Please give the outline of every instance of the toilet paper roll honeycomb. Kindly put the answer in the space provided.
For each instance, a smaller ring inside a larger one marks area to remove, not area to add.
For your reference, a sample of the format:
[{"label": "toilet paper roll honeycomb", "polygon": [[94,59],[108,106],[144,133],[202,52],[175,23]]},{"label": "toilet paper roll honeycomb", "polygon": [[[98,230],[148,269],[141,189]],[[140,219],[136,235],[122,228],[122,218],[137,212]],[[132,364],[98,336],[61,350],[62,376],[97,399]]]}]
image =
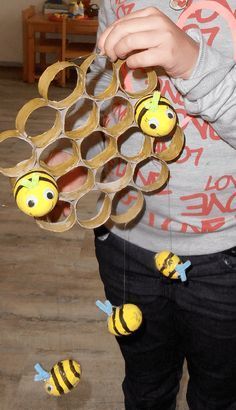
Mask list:
[{"label": "toilet paper roll honeycomb", "polygon": [[[78,167],[82,167],[86,172],[86,180],[82,186],[70,192],[59,192],[59,201],[64,201],[70,204],[70,214],[63,220],[52,222],[48,217],[36,218],[36,222],[41,228],[57,232],[62,232],[68,230],[76,223],[85,228],[92,229],[103,224],[109,219],[118,224],[128,223],[140,213],[143,207],[144,199],[143,193],[163,189],[169,177],[169,170],[167,163],[178,157],[183,148],[184,142],[184,135],[178,124],[168,147],[160,153],[155,153],[155,138],[144,135],[139,151],[135,154],[128,154],[121,149],[122,136],[128,131],[137,129],[137,125],[134,119],[134,106],[139,99],[155,90],[159,81],[154,70],[146,70],[147,79],[145,91],[129,92],[122,87],[120,72],[125,61],[118,61],[112,64],[112,77],[108,87],[99,94],[93,95],[88,92],[86,85],[86,77],[88,69],[96,57],[93,53],[79,66],[72,62],[58,62],[47,68],[40,78],[38,84],[39,98],[35,98],[26,103],[20,110],[16,118],[16,129],[3,132],[0,136],[0,143],[13,138],[23,142],[29,144],[31,154],[28,158],[12,167],[4,168],[0,166],[0,172],[4,175],[10,177],[12,184],[20,177],[33,169],[38,169],[48,172],[57,181],[65,175]],[[49,99],[49,86],[58,73],[67,68],[74,68],[77,76],[76,86],[72,92],[64,99],[57,101]],[[51,128],[36,136],[29,136],[26,131],[28,118],[37,110],[43,107],[48,107],[55,113],[54,122]],[[120,121],[114,125],[103,126],[100,122],[100,115],[102,111],[104,102],[108,102],[117,97],[122,100],[126,107],[126,113]],[[49,166],[42,159],[46,151],[50,151],[50,146],[61,140],[66,140],[71,144],[72,152],[70,159],[55,166]],[[70,109],[80,100],[87,101],[91,107],[88,118],[78,129],[65,130],[65,119]],[[101,195],[100,206],[96,215],[86,219],[82,219],[77,211],[80,201],[94,191]],[[150,184],[142,186],[137,184],[135,176],[140,168],[146,161],[155,161],[160,169],[158,178]],[[103,133],[105,141],[103,149],[94,156],[89,158],[84,155],[84,145],[88,142],[91,134],[99,131]],[[121,177],[109,182],[100,180],[99,175],[107,164],[118,160],[122,161],[124,166]],[[113,205],[122,194],[129,190],[136,191],[136,199],[128,210],[122,213],[118,213],[113,210]]]}]

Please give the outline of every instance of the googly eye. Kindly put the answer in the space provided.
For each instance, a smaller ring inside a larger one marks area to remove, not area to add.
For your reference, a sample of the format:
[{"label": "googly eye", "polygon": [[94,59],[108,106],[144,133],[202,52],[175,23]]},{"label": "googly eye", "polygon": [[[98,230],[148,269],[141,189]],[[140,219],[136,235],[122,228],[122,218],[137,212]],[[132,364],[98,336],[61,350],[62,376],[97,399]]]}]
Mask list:
[{"label": "googly eye", "polygon": [[37,205],[38,201],[38,199],[33,195],[31,195],[26,198],[26,203],[29,208],[33,208]]},{"label": "googly eye", "polygon": [[49,385],[47,387],[47,391],[50,392],[53,390],[53,386]]},{"label": "googly eye", "polygon": [[174,110],[173,112],[171,109],[167,109],[166,111],[166,115],[169,119],[173,119],[175,116]]},{"label": "googly eye", "polygon": [[149,125],[151,129],[156,129],[159,125],[159,123],[157,119],[155,118],[151,118],[148,122]]},{"label": "googly eye", "polygon": [[48,189],[46,189],[43,193],[44,198],[48,200],[52,200],[54,197],[54,192],[52,190]]}]

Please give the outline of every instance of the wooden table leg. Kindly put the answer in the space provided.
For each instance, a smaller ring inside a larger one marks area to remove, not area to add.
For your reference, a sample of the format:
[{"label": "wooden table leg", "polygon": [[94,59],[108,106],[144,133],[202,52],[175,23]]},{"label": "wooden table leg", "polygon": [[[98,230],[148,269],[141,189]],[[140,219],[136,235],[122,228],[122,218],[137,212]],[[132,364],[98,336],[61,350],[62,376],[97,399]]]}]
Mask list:
[{"label": "wooden table leg", "polygon": [[27,47],[27,51],[28,69],[28,77],[27,81],[30,83],[34,83],[35,79],[35,33],[33,28],[30,23],[28,23]]},{"label": "wooden table leg", "polygon": [[[40,58],[39,56],[40,60],[39,59],[40,63],[40,70],[43,71],[45,70],[47,66],[46,61],[46,53],[40,53]],[[44,33],[40,33],[40,41],[44,41],[46,38],[46,34]]]},{"label": "wooden table leg", "polygon": [[23,55],[23,81],[27,81],[28,79],[28,61],[27,54],[28,56],[27,45],[27,32],[25,24],[23,24],[22,27],[22,32],[23,36],[22,37]]}]

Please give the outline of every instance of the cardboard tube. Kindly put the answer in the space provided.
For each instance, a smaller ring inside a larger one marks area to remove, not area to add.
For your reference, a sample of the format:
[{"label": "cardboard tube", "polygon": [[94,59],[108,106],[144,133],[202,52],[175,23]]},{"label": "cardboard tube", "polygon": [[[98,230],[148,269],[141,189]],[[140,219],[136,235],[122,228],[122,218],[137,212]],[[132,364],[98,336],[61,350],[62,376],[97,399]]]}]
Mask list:
[{"label": "cardboard tube", "polygon": [[87,167],[92,168],[94,169],[104,165],[107,162],[114,157],[117,151],[117,144],[115,139],[107,135],[106,137],[108,140],[108,144],[106,148],[101,152],[91,159],[88,160],[84,159],[83,160],[84,163]]},{"label": "cardboard tube", "polygon": [[91,191],[94,188],[95,184],[95,179],[93,170],[87,169],[88,172],[87,177],[85,181],[81,186],[74,190],[73,191],[63,192],[60,193],[60,198],[63,200],[75,200],[77,201],[87,193]]},{"label": "cardboard tube", "polygon": [[121,190],[127,186],[132,178],[133,174],[133,170],[131,164],[129,163],[126,164],[126,169],[124,175],[120,178],[114,181],[108,182],[97,182],[96,184],[97,188],[104,192],[108,193],[112,193],[117,192]]},{"label": "cardboard tube", "polygon": [[[147,94],[153,92],[156,88],[158,83],[158,79],[157,75],[155,71],[150,69],[145,69],[145,71],[147,75],[147,86],[145,89],[134,92],[133,92],[123,88],[121,84],[119,85],[121,90],[127,95],[132,98],[138,98],[142,97]],[[126,64],[125,60],[124,62],[123,60],[118,66],[118,76],[119,80],[121,76],[120,74],[121,68],[122,70],[122,65]]]},{"label": "cardboard tube", "polygon": [[[35,98],[26,103],[20,110],[17,115],[16,120],[16,128],[19,132],[21,134],[26,136],[25,126],[28,119],[31,114],[38,109],[43,107],[47,107],[48,105],[43,99],[39,98]],[[39,135],[33,137],[29,136],[28,137],[34,144],[37,147],[44,147],[50,143],[57,139],[62,129],[62,124],[61,117],[58,111],[55,110],[55,118],[54,125],[47,131]]]},{"label": "cardboard tube", "polygon": [[17,164],[13,167],[5,167],[7,168],[0,167],[0,173],[1,173],[6,176],[11,177],[17,177],[33,168],[36,162],[37,154],[36,156],[36,151],[34,147],[31,142],[32,141],[28,141],[20,135],[20,133],[16,130],[11,130],[3,132],[0,135],[0,143],[8,139],[14,138],[18,138],[23,141],[28,143],[31,147],[32,151],[31,157],[28,159],[24,160]]},{"label": "cardboard tube", "polygon": [[[153,156],[167,162],[171,162],[178,158],[180,154],[181,153],[185,143],[185,139],[183,131],[178,125],[169,145],[166,149],[159,153],[153,153]],[[154,143],[155,145],[155,140]]]},{"label": "cardboard tube", "polygon": [[[165,185],[169,177],[169,169],[167,165],[164,161],[157,159],[154,160],[158,161],[161,165],[161,169],[160,174],[156,181],[152,183],[145,185],[141,186],[137,185],[134,181],[134,186],[135,186],[137,190],[141,190],[143,192],[151,192],[157,190],[161,190]],[[136,165],[136,168],[142,164],[142,162],[141,162]]]},{"label": "cardboard tube", "polygon": [[[116,214],[112,213],[110,217],[110,218],[114,223],[119,224],[125,224],[130,222],[136,218],[138,216],[142,209],[144,204],[144,199],[143,195],[141,191],[137,190],[137,199],[135,203],[125,212],[121,214]],[[114,200],[115,196],[113,199]]]},{"label": "cardboard tube", "polygon": [[[38,85],[38,89],[39,93],[44,99],[48,105],[54,108],[61,109],[66,108],[74,104],[83,93],[84,89],[84,73],[79,66],[71,62],[67,61],[57,62],[46,69],[43,73],[39,79]],[[71,94],[67,97],[59,101],[49,100],[48,93],[49,87],[51,83],[59,72],[70,67],[76,68],[77,76],[77,82],[75,87]]]},{"label": "cardboard tube", "polygon": [[99,125],[99,113],[98,108],[96,102],[93,101],[93,105],[92,110],[87,121],[85,125],[78,128],[74,130],[69,131],[65,130],[65,133],[69,138],[78,140],[86,137],[96,130],[96,129]]},{"label": "cardboard tube", "polygon": [[85,219],[83,220],[78,217],[80,216],[77,216],[77,220],[79,225],[82,227],[89,229],[93,229],[102,225],[108,220],[110,216],[111,210],[112,199],[106,194],[105,195],[101,207],[97,215],[89,219]]},{"label": "cardboard tube", "polygon": [[69,159],[68,160],[58,164],[59,165],[50,166],[46,164],[43,160],[39,160],[40,166],[42,166],[46,171],[50,173],[55,177],[59,177],[63,175],[68,172],[75,167],[80,160],[80,154],[79,149],[77,145],[74,141],[71,140],[72,148],[71,155]]},{"label": "cardboard tube", "polygon": [[[112,98],[116,93],[118,89],[118,80],[116,70],[116,65],[112,63],[112,69],[113,69],[111,81],[106,89],[100,93],[93,95],[87,92],[87,90],[86,89],[86,93],[95,100],[103,100],[108,98]],[[95,59],[98,56],[95,54],[91,54],[80,66],[81,70],[84,72],[85,78],[89,67]],[[105,55],[104,58],[106,58]]]},{"label": "cardboard tube", "polygon": [[61,233],[67,231],[73,227],[73,226],[76,222],[76,213],[74,208],[72,204],[71,206],[71,211],[69,215],[63,221],[55,222],[51,222],[47,219],[41,219],[35,218],[37,225],[41,228],[49,231]]},{"label": "cardboard tube", "polygon": [[124,117],[116,124],[110,127],[109,126],[105,127],[103,127],[104,131],[111,135],[115,137],[117,137],[127,130],[131,125],[132,125],[134,116],[132,104],[126,99],[125,99],[127,107],[127,111]]},{"label": "cardboard tube", "polygon": [[143,142],[140,151],[137,155],[129,156],[126,155],[121,153],[121,149],[119,147],[119,138],[118,141],[118,148],[120,157],[127,161],[131,162],[132,163],[136,163],[141,161],[147,158],[151,155],[152,151],[152,143],[151,138],[145,135],[143,135]]}]

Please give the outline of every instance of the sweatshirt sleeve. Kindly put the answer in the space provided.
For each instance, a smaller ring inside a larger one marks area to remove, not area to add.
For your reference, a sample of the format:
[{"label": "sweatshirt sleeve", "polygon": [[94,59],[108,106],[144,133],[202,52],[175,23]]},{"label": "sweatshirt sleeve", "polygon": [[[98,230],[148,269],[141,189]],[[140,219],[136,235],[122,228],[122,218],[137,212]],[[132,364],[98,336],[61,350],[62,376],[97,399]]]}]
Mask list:
[{"label": "sweatshirt sleeve", "polygon": [[216,49],[207,45],[204,40],[199,30],[191,29],[188,33],[192,38],[200,44],[199,57],[191,77],[187,80],[179,79],[171,79],[177,89],[182,94],[187,113],[194,116],[200,116],[205,120],[210,123],[219,136],[236,149],[236,64],[234,60],[222,54]]}]

